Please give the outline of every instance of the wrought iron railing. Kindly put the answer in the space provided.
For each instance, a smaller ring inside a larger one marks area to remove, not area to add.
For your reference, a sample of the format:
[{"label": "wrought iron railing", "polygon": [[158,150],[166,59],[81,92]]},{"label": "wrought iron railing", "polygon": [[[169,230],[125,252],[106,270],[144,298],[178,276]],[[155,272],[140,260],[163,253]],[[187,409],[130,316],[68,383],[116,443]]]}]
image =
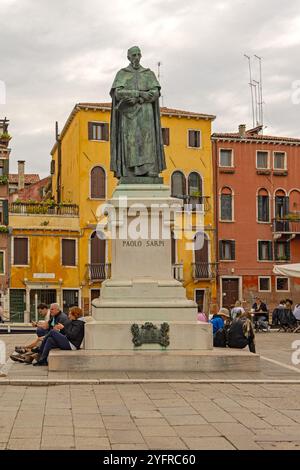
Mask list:
[{"label": "wrought iron railing", "polygon": [[196,211],[196,209],[203,212],[208,212],[211,210],[210,197],[208,196],[198,196],[178,195],[173,195],[171,196],[180,199],[182,199],[185,205],[190,205],[193,211]]},{"label": "wrought iron railing", "polygon": [[192,264],[193,270],[193,279],[195,280],[208,279],[212,279],[216,277],[217,271],[217,264],[215,263],[199,262]]},{"label": "wrought iron railing", "polygon": [[93,263],[88,265],[89,279],[92,281],[101,281],[110,278],[110,271],[111,265],[108,263]]},{"label": "wrought iron railing", "polygon": [[279,219],[277,218],[272,220],[272,227],[273,233],[277,233],[296,234],[300,234],[300,217],[298,218],[294,217],[296,218],[283,218]]},{"label": "wrought iron railing", "polygon": [[72,204],[58,204],[54,203],[52,204],[40,203],[17,202],[9,204],[9,212],[15,214],[40,214],[55,215],[74,216],[78,216],[79,212],[79,206]]}]

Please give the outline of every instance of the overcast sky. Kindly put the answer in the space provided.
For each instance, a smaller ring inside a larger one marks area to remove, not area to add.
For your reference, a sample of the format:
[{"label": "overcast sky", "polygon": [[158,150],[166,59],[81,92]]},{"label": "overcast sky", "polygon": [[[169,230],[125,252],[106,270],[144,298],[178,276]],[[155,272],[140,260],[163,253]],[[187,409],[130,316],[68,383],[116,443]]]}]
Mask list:
[{"label": "overcast sky", "polygon": [[[140,45],[143,53],[142,64],[157,72],[157,62],[162,61],[161,80],[164,106],[218,115],[213,127],[213,131],[234,131],[241,122],[252,127],[248,64],[243,54],[263,56],[263,76],[265,133],[300,137],[299,115],[300,109],[300,0],[226,0],[38,0],[0,0],[0,80],[6,83],[6,104],[0,104],[0,117],[9,117],[12,149],[11,172],[16,171],[17,159],[26,159],[26,172],[40,173],[42,177],[48,174],[56,119],[62,128],[75,103],[109,101],[109,90],[116,71],[127,64],[126,51],[131,45]],[[258,79],[257,60],[253,59],[254,78]]]}]

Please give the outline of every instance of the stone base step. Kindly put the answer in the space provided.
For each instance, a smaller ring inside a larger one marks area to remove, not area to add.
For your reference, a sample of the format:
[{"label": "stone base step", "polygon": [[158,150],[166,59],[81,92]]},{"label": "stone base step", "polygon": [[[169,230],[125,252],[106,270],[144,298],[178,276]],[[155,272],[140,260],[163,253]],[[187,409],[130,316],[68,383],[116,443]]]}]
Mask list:
[{"label": "stone base step", "polygon": [[188,371],[213,372],[220,371],[224,372],[229,371],[260,371],[260,355],[251,353],[246,350],[240,350],[217,348],[209,351],[138,351],[106,351],[86,350],[72,351],[54,350],[50,352],[49,359],[49,371],[146,371],[180,371],[184,372]]}]

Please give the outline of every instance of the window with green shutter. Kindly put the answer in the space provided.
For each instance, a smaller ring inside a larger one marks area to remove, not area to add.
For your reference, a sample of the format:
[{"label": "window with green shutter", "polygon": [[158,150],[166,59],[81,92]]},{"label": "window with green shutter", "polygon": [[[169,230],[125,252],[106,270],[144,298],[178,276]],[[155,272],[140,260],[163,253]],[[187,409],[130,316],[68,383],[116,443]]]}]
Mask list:
[{"label": "window with green shutter", "polygon": [[4,274],[5,270],[4,265],[4,251],[0,251],[0,274]]},{"label": "window with green shutter", "polygon": [[259,261],[271,261],[273,260],[273,256],[272,241],[265,241],[259,240],[258,243],[258,257]]},{"label": "window with green shutter", "polygon": [[220,260],[227,261],[234,261],[235,259],[235,240],[220,240],[219,245],[219,256]]}]

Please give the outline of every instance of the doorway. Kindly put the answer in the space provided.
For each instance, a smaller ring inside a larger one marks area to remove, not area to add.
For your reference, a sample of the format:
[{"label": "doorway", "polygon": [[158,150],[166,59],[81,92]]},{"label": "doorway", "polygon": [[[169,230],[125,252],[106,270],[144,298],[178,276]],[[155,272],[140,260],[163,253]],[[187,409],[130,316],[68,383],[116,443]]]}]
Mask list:
[{"label": "doorway", "polygon": [[79,304],[79,293],[78,289],[64,289],[63,292],[63,311],[66,313],[68,313],[70,307],[77,306],[78,308]]},{"label": "doorway", "polygon": [[222,278],[222,289],[221,294],[222,296],[221,301],[222,307],[224,307],[230,310],[234,307],[236,301],[239,300],[239,278]]},{"label": "doorway", "polygon": [[195,289],[194,293],[195,297],[195,302],[197,303],[198,307],[198,311],[200,312],[204,312],[205,291],[205,290],[206,289]]}]

